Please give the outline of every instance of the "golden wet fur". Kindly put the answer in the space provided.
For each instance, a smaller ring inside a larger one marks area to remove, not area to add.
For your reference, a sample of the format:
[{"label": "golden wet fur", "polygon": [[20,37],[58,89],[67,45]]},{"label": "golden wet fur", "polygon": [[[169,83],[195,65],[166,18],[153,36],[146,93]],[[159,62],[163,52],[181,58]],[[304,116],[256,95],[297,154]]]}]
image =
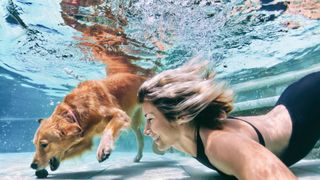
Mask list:
[{"label": "golden wet fur", "polygon": [[[65,97],[61,103],[57,106],[52,114],[49,118],[42,120],[34,138],[34,142],[36,151],[33,162],[37,170],[43,169],[50,164],[55,157],[59,161],[79,155],[92,147],[92,140],[95,135],[103,134],[97,153],[97,160],[102,161],[110,155],[114,142],[117,138],[121,129],[126,128],[130,126],[136,134],[139,148],[135,161],[139,161],[142,157],[143,137],[139,128],[143,119],[136,97],[138,89],[145,79],[140,76],[127,73],[120,73],[103,80],[91,80],[80,83],[72,92]],[[54,170],[58,167],[50,169]]]}]

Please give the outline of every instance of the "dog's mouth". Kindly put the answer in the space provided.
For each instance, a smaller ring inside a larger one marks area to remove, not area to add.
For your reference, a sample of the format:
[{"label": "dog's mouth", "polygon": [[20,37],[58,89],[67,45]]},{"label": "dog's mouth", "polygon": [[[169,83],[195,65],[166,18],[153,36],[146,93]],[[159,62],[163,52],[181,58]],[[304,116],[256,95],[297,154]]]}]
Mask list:
[{"label": "dog's mouth", "polygon": [[60,162],[58,158],[54,157],[52,158],[51,158],[49,162],[50,168],[53,172],[54,170],[55,172],[56,168],[57,170],[60,164]]}]

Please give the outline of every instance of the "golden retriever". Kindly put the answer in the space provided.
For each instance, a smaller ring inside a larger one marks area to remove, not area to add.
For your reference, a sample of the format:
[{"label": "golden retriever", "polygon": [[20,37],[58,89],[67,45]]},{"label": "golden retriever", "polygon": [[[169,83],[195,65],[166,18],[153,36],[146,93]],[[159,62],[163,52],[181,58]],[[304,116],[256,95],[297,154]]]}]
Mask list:
[{"label": "golden retriever", "polygon": [[67,95],[59,105],[55,109],[51,116],[46,119],[40,120],[40,125],[35,134],[33,142],[36,148],[35,156],[30,167],[38,171],[43,170],[49,165],[52,171],[57,169],[61,161],[79,155],[92,147],[92,140],[95,135],[102,134],[101,140],[97,150],[97,160],[101,162],[108,158],[114,146],[114,142],[122,129],[129,127],[134,131],[138,144],[138,152],[134,160],[137,163],[142,157],[142,152],[144,144],[142,134],[140,128],[143,118],[140,107],[137,103],[137,91],[139,87],[143,82],[145,78],[141,76],[128,73],[120,73],[111,76],[103,80],[91,80],[80,83],[71,93]]}]

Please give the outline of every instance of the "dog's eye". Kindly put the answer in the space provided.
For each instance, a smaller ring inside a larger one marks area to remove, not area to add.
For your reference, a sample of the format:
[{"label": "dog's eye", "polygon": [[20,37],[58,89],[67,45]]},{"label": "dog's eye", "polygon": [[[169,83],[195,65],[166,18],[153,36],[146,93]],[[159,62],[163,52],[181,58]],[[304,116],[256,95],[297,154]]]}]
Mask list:
[{"label": "dog's eye", "polygon": [[49,145],[44,143],[39,145],[43,148],[45,148]]}]

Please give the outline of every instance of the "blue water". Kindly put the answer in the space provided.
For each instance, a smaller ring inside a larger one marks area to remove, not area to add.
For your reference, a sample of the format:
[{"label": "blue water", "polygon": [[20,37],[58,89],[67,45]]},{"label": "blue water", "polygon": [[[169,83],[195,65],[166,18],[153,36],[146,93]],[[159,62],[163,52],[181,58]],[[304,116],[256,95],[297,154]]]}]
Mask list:
[{"label": "blue water", "polygon": [[[277,80],[277,77],[283,74],[299,72],[320,66],[320,21],[310,19],[301,15],[291,14],[287,12],[280,7],[272,9],[255,7],[252,11],[234,11],[235,7],[243,6],[245,2],[240,0],[225,0],[221,1],[201,0],[197,1],[187,0],[146,0],[124,1],[120,0],[94,1],[80,1],[88,3],[78,4],[62,3],[50,0],[1,0],[0,5],[0,152],[23,151],[33,151],[31,140],[37,125],[35,119],[49,116],[54,108],[70,90],[76,86],[79,82],[90,79],[100,79],[106,77],[105,64],[93,54],[92,46],[101,48],[108,54],[122,53],[131,58],[130,63],[157,72],[179,66],[193,56],[200,54],[205,58],[210,60],[218,73],[218,78],[227,80],[230,85],[239,88],[241,83],[252,82],[264,78]],[[261,88],[255,92],[249,91],[236,97],[237,102],[277,96],[285,86],[268,90]],[[113,32],[108,35],[104,35],[104,41],[96,40],[97,34],[84,35],[82,26],[92,27],[97,24],[103,26]],[[113,44],[108,40],[114,36],[124,38],[126,42],[118,44]],[[293,21],[301,25],[295,29],[288,28],[284,24],[289,21]],[[121,141],[125,143],[118,145],[128,149],[133,144],[125,145],[126,141]],[[73,23],[66,23],[66,17],[73,19]]]}]

